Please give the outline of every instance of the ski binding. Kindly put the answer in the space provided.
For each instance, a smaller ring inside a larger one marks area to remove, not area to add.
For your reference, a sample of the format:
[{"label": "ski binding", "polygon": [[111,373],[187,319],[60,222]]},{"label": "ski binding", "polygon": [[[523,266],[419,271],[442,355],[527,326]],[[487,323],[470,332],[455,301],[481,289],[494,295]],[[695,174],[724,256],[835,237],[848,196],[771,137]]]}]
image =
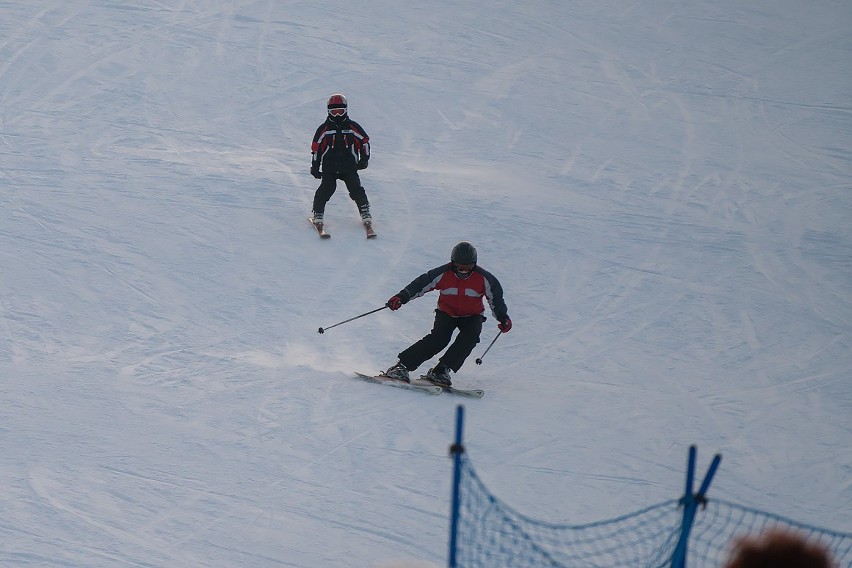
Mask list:
[{"label": "ski binding", "polygon": [[320,237],[320,238],[324,239],[328,239],[332,236],[323,229],[323,223],[319,223],[315,224],[312,217],[308,217],[308,220],[315,229]]},{"label": "ski binding", "polygon": [[372,221],[364,221],[363,226],[365,230],[367,239],[372,239],[377,237],[377,233],[375,231],[372,226]]}]

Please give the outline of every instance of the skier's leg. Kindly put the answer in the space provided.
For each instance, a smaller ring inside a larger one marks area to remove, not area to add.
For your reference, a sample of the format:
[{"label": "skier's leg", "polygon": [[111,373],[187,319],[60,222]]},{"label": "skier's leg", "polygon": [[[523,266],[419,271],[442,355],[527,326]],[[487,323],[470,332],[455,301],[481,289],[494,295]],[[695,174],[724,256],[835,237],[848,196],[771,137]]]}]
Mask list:
[{"label": "skier's leg", "polygon": [[357,171],[341,177],[346,185],[350,197],[357,205],[362,218],[366,221],[371,219],[369,202],[365,190],[361,184],[359,175]]},{"label": "skier's leg", "polygon": [[412,371],[446,347],[449,343],[456,326],[456,319],[439,310],[435,310],[436,314],[432,330],[428,334],[400,353],[398,357],[408,370]]},{"label": "skier's leg", "polygon": [[313,201],[313,211],[315,215],[323,215],[326,204],[334,193],[337,185],[336,177],[332,174],[327,175],[324,173],[322,177],[321,182],[315,193]]},{"label": "skier's leg", "polygon": [[456,372],[460,369],[474,348],[479,342],[484,318],[479,315],[461,318],[457,318],[457,325],[460,331],[455,340],[446,352],[440,357],[439,362]]}]

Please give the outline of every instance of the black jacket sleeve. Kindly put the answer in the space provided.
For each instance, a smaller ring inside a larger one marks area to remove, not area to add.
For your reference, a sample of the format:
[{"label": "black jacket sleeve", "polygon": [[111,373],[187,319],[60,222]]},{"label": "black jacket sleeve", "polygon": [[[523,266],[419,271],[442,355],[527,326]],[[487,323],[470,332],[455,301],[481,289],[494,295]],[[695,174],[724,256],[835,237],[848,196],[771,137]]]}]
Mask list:
[{"label": "black jacket sleeve", "polygon": [[448,263],[434,268],[424,273],[417,277],[397,294],[402,299],[403,303],[407,303],[411,299],[425,293],[433,283],[437,283],[440,279],[444,272],[451,269],[452,263]]}]

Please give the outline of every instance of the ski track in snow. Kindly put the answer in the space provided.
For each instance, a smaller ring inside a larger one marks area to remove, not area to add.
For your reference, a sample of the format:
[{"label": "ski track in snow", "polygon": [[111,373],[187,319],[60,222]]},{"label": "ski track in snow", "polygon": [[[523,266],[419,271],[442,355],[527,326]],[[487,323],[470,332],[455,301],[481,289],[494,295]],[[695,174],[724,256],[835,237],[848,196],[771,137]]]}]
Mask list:
[{"label": "ski track in snow", "polygon": [[[847,59],[848,13],[836,5],[744,7],[729,1],[707,6],[538,1],[522,6],[417,4],[402,12],[384,1],[359,8],[250,1],[108,4],[76,0],[4,4],[0,21],[0,185],[0,378],[5,410],[0,426],[0,471],[4,484],[0,563],[12,566],[381,566],[446,562],[454,406],[465,403],[467,448],[487,487],[516,510],[551,522],[590,523],[680,495],[687,447],[699,445],[699,470],[718,450],[724,461],[709,494],[840,531],[852,531],[852,390],[852,226]],[[481,263],[503,282],[514,329],[497,341],[480,366],[472,364],[498,332],[489,313],[479,345],[455,382],[489,392],[478,402],[382,388],[351,379],[351,372],[384,369],[431,325],[435,294],[316,334],[316,330],[376,308],[421,272],[445,262],[452,245],[465,238],[478,246]],[[342,183],[325,210],[331,241],[320,241],[304,221],[317,183],[308,174],[310,137],[323,115],[323,101],[335,90],[349,95],[351,114],[372,134],[373,158],[363,176],[379,238],[368,242]]]}]

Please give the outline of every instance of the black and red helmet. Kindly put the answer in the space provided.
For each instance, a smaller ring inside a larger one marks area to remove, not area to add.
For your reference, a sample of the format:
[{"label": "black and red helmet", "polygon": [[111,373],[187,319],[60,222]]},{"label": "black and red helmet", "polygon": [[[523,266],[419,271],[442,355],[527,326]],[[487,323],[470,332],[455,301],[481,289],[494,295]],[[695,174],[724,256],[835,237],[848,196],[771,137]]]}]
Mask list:
[{"label": "black and red helmet", "polygon": [[334,94],[329,97],[327,104],[328,113],[330,117],[335,118],[345,116],[347,113],[348,106],[346,98],[343,94]]}]

